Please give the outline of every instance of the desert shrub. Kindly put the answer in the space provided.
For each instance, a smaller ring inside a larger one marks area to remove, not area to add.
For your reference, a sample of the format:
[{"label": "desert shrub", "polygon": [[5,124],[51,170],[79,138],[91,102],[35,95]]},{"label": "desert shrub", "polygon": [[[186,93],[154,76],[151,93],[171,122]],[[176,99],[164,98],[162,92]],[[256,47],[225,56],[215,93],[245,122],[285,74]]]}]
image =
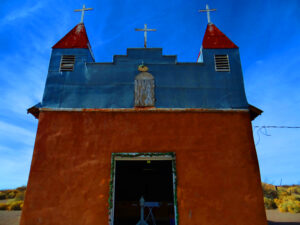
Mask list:
[{"label": "desert shrub", "polygon": [[8,204],[12,204],[11,203],[15,202],[15,199],[9,199],[5,202]]},{"label": "desert shrub", "polygon": [[275,189],[275,186],[269,184],[263,183],[262,182],[262,186],[264,197],[271,199],[279,198],[278,197],[278,193]]},{"label": "desert shrub", "polygon": [[299,202],[293,201],[287,201],[283,202],[279,207],[279,210],[282,212],[299,213],[300,213],[300,202],[298,201]]},{"label": "desert shrub", "polygon": [[5,203],[0,203],[0,210],[7,210],[8,209],[8,205]]},{"label": "desert shrub", "polygon": [[276,209],[277,207],[277,206],[274,201],[274,199],[264,197],[264,204],[266,209]]},{"label": "desert shrub", "polygon": [[6,199],[11,199],[15,198],[16,194],[16,192],[15,191],[12,191],[8,192],[6,196],[8,198]]},{"label": "desert shrub", "polygon": [[11,203],[10,203],[8,207],[8,210],[21,210],[21,206],[23,203],[23,201],[15,201]]},{"label": "desert shrub", "polygon": [[18,192],[15,197],[16,202],[17,201],[24,200],[25,196],[25,192]]},{"label": "desert shrub", "polygon": [[298,186],[293,186],[288,188],[287,187],[287,192],[291,194],[300,194],[300,187]]},{"label": "desert shrub", "polygon": [[300,201],[300,194],[295,194],[292,196],[294,196],[296,200]]},{"label": "desert shrub", "polygon": [[281,187],[278,191],[278,196],[280,199],[283,198],[287,197],[291,194],[286,190],[288,189],[282,188]]},{"label": "desert shrub", "polygon": [[275,189],[275,186],[267,183],[263,183],[262,181],[262,188],[265,189]]},{"label": "desert shrub", "polygon": [[300,213],[300,201],[298,200],[297,200],[295,196],[286,196],[279,199],[276,199],[274,200],[280,212]]},{"label": "desert shrub", "polygon": [[6,194],[2,192],[0,192],[0,200],[2,200],[6,199]]}]

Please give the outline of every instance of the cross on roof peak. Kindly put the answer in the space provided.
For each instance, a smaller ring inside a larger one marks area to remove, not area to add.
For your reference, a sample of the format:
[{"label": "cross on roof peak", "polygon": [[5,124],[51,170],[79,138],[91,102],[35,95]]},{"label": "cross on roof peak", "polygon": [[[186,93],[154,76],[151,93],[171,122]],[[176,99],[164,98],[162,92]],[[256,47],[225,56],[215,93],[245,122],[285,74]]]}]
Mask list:
[{"label": "cross on roof peak", "polygon": [[210,17],[210,12],[212,11],[216,11],[216,9],[210,9],[208,4],[206,4],[206,9],[204,10],[197,10],[200,12],[207,12],[207,16],[208,24],[212,24]]},{"label": "cross on roof peak", "polygon": [[85,8],[85,4],[83,4],[83,8],[81,9],[76,9],[73,11],[78,12],[82,11],[80,12],[82,12],[81,17],[81,22],[79,23],[83,23],[84,17],[85,10],[86,11],[93,10],[93,8]]},{"label": "cross on roof peak", "polygon": [[147,29],[147,24],[144,24],[144,29],[142,29],[136,28],[135,31],[144,31],[144,47],[147,48],[147,31],[156,31],[156,29]]}]

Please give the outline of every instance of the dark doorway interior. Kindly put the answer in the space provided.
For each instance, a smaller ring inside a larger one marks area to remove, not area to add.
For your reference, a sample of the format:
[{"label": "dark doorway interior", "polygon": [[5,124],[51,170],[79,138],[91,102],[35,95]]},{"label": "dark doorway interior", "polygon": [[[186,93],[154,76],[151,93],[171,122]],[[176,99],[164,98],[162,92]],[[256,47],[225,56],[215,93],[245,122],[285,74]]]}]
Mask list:
[{"label": "dark doorway interior", "polygon": [[[137,224],[140,218],[140,205],[139,201],[142,195],[146,203],[153,202],[160,206],[152,208],[152,211],[157,225],[168,225],[173,224],[174,218],[173,184],[172,167],[172,160],[157,160],[149,161],[143,160],[121,161],[116,160],[115,187],[114,225],[133,225]],[[145,207],[145,219],[149,212],[149,208]],[[153,224],[151,218],[146,222],[150,225]]]}]

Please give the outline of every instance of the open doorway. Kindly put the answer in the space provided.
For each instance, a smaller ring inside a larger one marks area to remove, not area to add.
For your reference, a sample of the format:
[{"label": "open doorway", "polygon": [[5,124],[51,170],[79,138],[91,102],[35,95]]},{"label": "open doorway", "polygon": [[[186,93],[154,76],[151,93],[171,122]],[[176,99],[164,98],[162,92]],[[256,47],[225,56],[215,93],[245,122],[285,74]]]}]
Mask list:
[{"label": "open doorway", "polygon": [[[165,157],[160,158],[158,157],[134,157],[130,159],[125,157],[123,158],[117,158],[114,162],[114,173],[113,216],[113,220],[111,224],[116,225],[136,225],[140,220],[144,220],[149,225],[166,225],[175,224],[176,206],[176,202],[174,205],[174,178],[174,162],[172,157],[168,159]],[[145,201],[142,204],[141,201]]]}]

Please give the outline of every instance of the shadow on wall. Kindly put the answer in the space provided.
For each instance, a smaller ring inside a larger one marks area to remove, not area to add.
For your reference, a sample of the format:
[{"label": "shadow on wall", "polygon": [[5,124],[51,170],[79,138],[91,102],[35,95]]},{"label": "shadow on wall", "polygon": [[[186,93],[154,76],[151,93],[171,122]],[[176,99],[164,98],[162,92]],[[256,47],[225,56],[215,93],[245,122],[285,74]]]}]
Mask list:
[{"label": "shadow on wall", "polygon": [[276,222],[268,221],[268,225],[300,225],[300,221],[299,223],[297,222]]}]

